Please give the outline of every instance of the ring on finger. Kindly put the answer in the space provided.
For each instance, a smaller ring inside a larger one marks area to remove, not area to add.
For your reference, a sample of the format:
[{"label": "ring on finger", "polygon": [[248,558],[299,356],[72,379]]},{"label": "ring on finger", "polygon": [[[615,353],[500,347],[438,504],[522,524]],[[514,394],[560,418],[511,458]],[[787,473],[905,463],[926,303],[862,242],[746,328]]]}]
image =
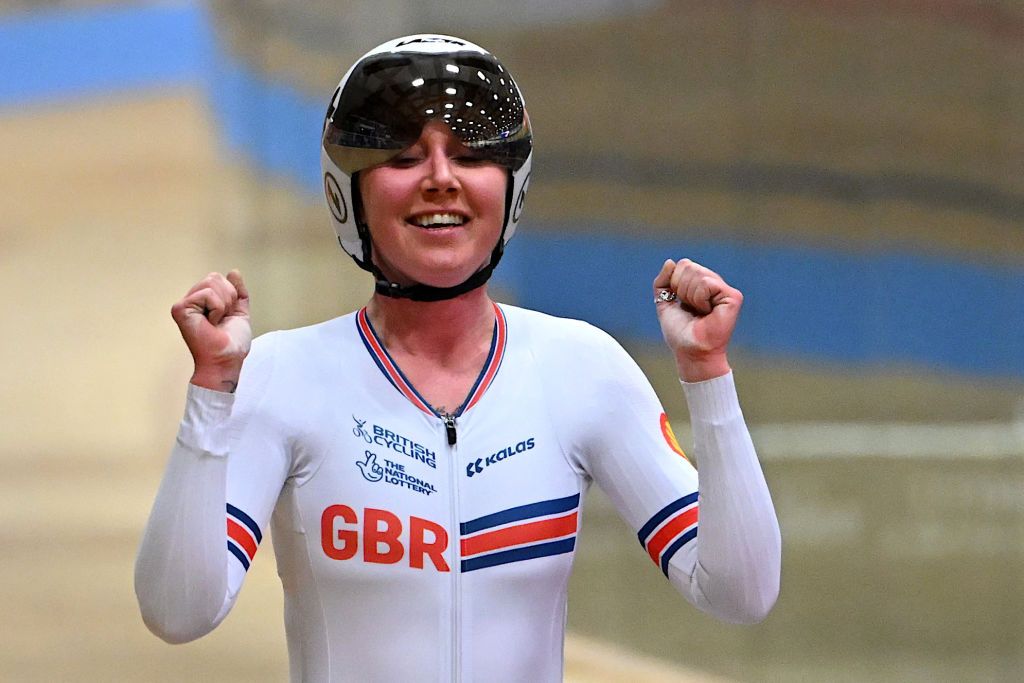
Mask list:
[{"label": "ring on finger", "polygon": [[670,290],[663,290],[658,293],[655,303],[667,302],[671,302],[677,300],[677,294]]}]

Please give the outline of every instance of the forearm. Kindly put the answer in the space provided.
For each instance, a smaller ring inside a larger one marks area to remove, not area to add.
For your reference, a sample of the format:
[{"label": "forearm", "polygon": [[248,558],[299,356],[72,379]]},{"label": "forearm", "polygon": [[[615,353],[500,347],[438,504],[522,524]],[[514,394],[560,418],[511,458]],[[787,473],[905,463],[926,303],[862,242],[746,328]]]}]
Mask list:
[{"label": "forearm", "polygon": [[762,620],[774,604],[779,590],[781,555],[780,531],[771,498],[736,396],[732,374],[707,381],[683,385],[689,407],[699,471],[700,510],[695,562],[690,574],[677,566],[670,568],[670,579],[690,583],[702,608],[725,620],[739,622],[754,622]]},{"label": "forearm", "polygon": [[207,392],[204,403],[197,403],[195,395],[204,391],[190,387],[188,407],[143,536],[135,566],[135,589],[143,619],[152,632],[169,642],[188,642],[212,630],[220,620],[228,591],[225,520],[227,459],[223,448],[217,444],[215,429],[202,429],[201,424],[215,421],[230,410],[230,397]]}]

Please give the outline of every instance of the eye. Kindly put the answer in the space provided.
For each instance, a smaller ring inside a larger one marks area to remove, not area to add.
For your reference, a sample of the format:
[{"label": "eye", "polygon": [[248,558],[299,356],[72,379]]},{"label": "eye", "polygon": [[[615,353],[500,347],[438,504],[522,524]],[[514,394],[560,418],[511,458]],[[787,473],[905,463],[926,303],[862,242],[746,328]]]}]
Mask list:
[{"label": "eye", "polygon": [[407,153],[405,154],[401,154],[391,159],[388,163],[389,166],[399,168],[408,168],[414,166],[420,162],[423,158],[416,155]]},{"label": "eye", "polygon": [[456,162],[463,165],[479,165],[487,162],[489,160],[477,152],[470,151],[455,155],[452,159]]}]

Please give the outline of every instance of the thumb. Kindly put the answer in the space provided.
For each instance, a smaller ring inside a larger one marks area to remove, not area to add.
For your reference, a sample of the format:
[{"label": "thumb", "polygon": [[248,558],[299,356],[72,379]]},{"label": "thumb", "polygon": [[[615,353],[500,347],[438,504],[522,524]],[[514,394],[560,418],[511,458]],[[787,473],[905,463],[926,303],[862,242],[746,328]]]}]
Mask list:
[{"label": "thumb", "polygon": [[250,312],[250,304],[248,291],[241,274],[238,269],[232,269],[225,277],[235,288],[238,297],[235,303],[238,313],[248,316]]},{"label": "thumb", "polygon": [[675,269],[676,263],[671,259],[666,259],[660,271],[653,282],[654,295],[657,296],[659,289],[671,289],[671,277]]}]

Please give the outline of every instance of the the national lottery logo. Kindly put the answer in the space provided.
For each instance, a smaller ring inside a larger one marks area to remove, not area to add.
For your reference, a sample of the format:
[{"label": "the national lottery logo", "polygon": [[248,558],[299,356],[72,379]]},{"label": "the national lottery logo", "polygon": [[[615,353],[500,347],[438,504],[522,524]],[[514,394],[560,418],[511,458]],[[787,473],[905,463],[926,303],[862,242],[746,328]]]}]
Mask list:
[{"label": "the national lottery logo", "polygon": [[423,463],[432,469],[436,469],[436,453],[430,449],[398,433],[375,424],[367,425],[367,420],[362,420],[352,415],[355,425],[352,430],[354,436],[363,439],[366,443],[379,446]]},{"label": "the national lottery logo", "polygon": [[365,460],[356,463],[362,475],[367,481],[374,482],[380,481],[383,477],[384,473],[383,467],[377,463],[375,454],[367,450],[365,453]]},{"label": "the national lottery logo", "polygon": [[365,450],[363,459],[355,462],[364,479],[372,483],[382,482],[428,496],[436,492],[435,486],[405,471],[405,465],[385,458],[378,459],[378,455],[370,450]]}]

